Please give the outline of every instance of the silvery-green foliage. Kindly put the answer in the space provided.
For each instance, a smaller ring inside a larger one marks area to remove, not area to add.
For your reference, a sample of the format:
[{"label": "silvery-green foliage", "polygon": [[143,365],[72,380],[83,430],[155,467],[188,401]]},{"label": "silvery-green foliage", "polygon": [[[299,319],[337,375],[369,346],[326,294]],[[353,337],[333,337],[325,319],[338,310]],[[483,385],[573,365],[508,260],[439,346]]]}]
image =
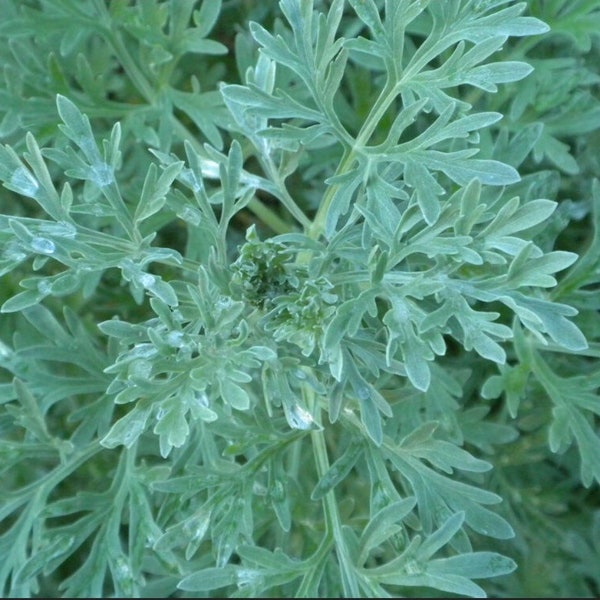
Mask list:
[{"label": "silvery-green foliage", "polygon": [[600,110],[598,99],[598,2],[474,0],[282,0],[278,3],[176,0],[162,2],[6,0],[0,32],[5,75],[1,86],[0,209],[0,450],[3,485],[0,494],[0,589],[7,596],[163,596],[176,595],[291,596],[498,595],[596,595],[600,589],[597,486],[600,481],[598,279],[600,188],[597,182]]}]

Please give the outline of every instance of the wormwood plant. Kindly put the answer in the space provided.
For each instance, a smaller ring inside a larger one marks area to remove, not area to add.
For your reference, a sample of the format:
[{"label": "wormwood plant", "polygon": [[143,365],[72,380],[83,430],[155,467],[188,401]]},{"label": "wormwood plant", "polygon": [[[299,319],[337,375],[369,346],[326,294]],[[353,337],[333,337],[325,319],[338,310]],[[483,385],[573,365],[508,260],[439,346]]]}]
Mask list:
[{"label": "wormwood plant", "polygon": [[283,0],[276,2],[203,0],[3,0],[0,176],[5,188],[0,197],[0,409],[0,585],[3,596],[412,596],[456,594],[467,596],[592,596],[600,593],[600,440],[598,435],[600,220],[598,83],[600,8],[596,0]]}]

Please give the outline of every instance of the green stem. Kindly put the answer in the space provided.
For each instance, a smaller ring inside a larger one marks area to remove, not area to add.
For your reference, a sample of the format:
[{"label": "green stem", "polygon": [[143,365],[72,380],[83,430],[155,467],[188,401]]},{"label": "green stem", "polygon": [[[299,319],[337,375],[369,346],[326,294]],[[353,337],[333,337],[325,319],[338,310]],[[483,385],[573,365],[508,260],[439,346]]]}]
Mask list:
[{"label": "green stem", "polygon": [[329,556],[333,542],[332,536],[329,534],[322,539],[320,544],[316,551],[310,558],[311,569],[310,567],[303,577],[302,581],[295,595],[296,598],[314,597],[317,595],[318,587],[318,583],[322,577],[322,573],[327,563],[327,557]]},{"label": "green stem", "polygon": [[148,104],[152,105],[155,100],[155,92],[152,86],[137,65],[125,45],[120,34],[110,30],[105,32],[106,38],[113,47],[114,51],[128,76],[136,88]]},{"label": "green stem", "polygon": [[[336,171],[336,176],[347,173],[352,166],[355,160],[365,147],[383,116],[397,95],[398,91],[399,82],[393,83],[390,78],[380,94],[364,123],[350,150],[342,160]],[[307,231],[307,235],[313,239],[317,239],[322,235],[327,215],[334,197],[340,184],[336,184],[329,187],[318,210],[312,223]]]},{"label": "green stem", "polygon": [[266,158],[258,156],[263,168],[270,178],[276,187],[278,192],[278,198],[294,218],[307,230],[312,226],[312,223],[296,203],[288,191],[283,180],[269,155]]},{"label": "green stem", "polygon": [[[359,597],[359,588],[356,574],[352,565],[352,560],[350,556],[343,537],[342,527],[334,491],[332,490],[327,493],[323,499],[323,506],[325,514],[328,532],[331,532],[335,541],[336,552],[343,582],[344,594],[348,597]],[[313,448],[313,452],[319,478],[323,477],[329,469],[329,464],[323,431],[316,431],[311,433]]]},{"label": "green stem", "polygon": [[256,197],[253,197],[250,201],[247,206],[248,209],[273,231],[278,234],[287,233],[291,231],[290,225],[282,219],[272,210]]},{"label": "green stem", "polygon": [[94,3],[98,12],[99,23],[97,24],[106,40],[112,47],[123,68],[132,82],[139,92],[149,104],[153,104],[155,99],[155,93],[153,87],[137,65],[125,45],[119,32],[114,30],[116,24],[107,7],[106,3],[102,0],[95,0]]},{"label": "green stem", "polygon": [[[336,552],[340,569],[345,597],[360,597],[357,575],[354,569],[352,560],[344,540],[341,521],[338,509],[334,490],[330,490],[324,497],[322,501],[328,535],[332,535],[335,542]],[[315,462],[319,479],[325,475],[330,467],[325,440],[325,430],[311,432],[311,438]],[[314,399],[314,391],[305,388],[304,393],[318,423],[320,420],[320,410]]]}]

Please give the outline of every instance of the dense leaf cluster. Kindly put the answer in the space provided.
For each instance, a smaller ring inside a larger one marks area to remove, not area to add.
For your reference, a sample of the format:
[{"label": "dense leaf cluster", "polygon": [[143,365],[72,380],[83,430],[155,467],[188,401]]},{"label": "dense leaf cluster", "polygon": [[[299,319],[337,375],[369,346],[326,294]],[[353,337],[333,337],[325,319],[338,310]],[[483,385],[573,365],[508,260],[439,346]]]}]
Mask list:
[{"label": "dense leaf cluster", "polygon": [[0,83],[0,378],[0,590],[6,596],[370,596],[453,594],[468,596],[593,596],[600,593],[599,299],[600,175],[600,6],[596,0],[284,0],[273,2],[218,0],[4,0],[0,30],[3,77]]}]

